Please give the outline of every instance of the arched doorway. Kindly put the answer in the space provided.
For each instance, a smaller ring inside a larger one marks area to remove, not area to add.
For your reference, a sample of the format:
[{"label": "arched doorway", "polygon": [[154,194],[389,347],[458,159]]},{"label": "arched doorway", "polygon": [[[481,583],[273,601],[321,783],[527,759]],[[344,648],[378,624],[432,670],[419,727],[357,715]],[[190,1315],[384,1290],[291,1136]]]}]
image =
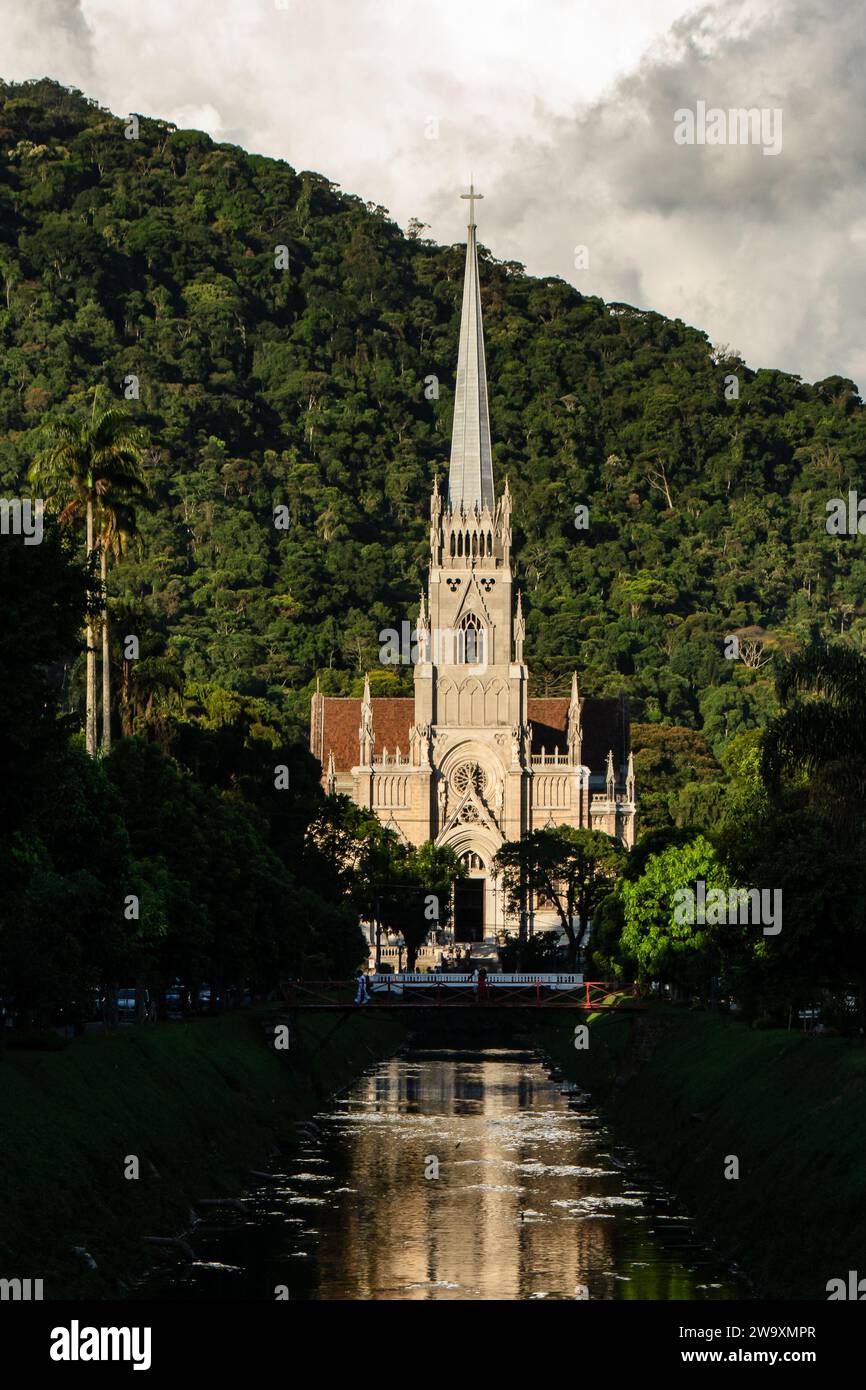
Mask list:
[{"label": "arched doorway", "polygon": [[455,881],[454,922],[454,939],[456,944],[470,944],[483,941],[485,934],[485,899],[486,882],[484,861],[476,851],[466,850],[458,856],[468,875]]},{"label": "arched doorway", "polygon": [[504,801],[504,771],[499,751],[475,739],[462,738],[443,753],[439,762],[440,830],[436,843],[449,846],[461,862],[465,876],[454,883],[453,940],[459,947],[484,942],[491,944],[497,939],[497,878],[492,867],[503,839],[495,817],[501,814]]}]

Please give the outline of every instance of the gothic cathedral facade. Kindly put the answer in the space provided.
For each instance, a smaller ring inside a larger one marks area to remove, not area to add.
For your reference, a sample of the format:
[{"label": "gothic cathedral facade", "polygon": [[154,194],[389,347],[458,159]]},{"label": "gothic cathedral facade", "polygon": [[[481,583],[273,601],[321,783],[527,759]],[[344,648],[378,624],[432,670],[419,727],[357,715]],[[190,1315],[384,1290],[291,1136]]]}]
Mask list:
[{"label": "gothic cathedral facade", "polygon": [[[420,598],[413,698],[371,697],[367,679],[363,699],[312,697],[310,747],[322,765],[325,790],[348,795],[414,845],[430,840],[451,845],[466,867],[468,877],[458,885],[453,933],[456,943],[473,943],[473,955],[493,950],[501,933],[518,925],[507,918],[493,862],[501,844],[541,827],[564,825],[602,830],[630,848],[637,824],[627,701],[582,698],[575,673],[569,698],[535,698],[528,695],[529,675],[524,656],[525,628],[519,591],[515,596],[512,568],[511,500],[507,479],[499,497],[495,496],[474,212],[475,193],[471,195],[447,498],[434,486],[430,515],[430,565],[427,595]],[[530,931],[557,926],[554,913],[539,907],[530,914]]]}]

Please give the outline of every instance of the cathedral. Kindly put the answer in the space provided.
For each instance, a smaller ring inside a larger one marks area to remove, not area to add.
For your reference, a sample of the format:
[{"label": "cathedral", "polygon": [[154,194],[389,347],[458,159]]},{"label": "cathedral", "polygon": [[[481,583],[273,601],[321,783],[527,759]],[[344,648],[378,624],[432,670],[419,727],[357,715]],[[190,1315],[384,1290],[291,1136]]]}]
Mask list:
[{"label": "cathedral", "polygon": [[[456,884],[453,927],[447,941],[472,944],[472,955],[493,954],[503,930],[517,931],[517,923],[506,917],[504,896],[492,864],[501,843],[540,828],[564,825],[602,830],[629,848],[634,842],[637,811],[626,699],[582,698],[575,673],[569,698],[531,698],[524,654],[525,627],[520,594],[513,591],[511,540],[512,504],[507,481],[497,497],[493,469],[474,211],[475,193],[470,189],[470,207],[447,498],[434,486],[430,511],[430,563],[427,595],[422,594],[414,650],[414,698],[371,697],[368,678],[362,699],[312,696],[310,747],[320,762],[326,792],[347,794],[411,844],[433,841],[451,846],[466,867],[467,877]],[[559,926],[555,912],[538,903],[529,912],[530,932]],[[442,951],[432,945],[418,960],[437,960]]]}]

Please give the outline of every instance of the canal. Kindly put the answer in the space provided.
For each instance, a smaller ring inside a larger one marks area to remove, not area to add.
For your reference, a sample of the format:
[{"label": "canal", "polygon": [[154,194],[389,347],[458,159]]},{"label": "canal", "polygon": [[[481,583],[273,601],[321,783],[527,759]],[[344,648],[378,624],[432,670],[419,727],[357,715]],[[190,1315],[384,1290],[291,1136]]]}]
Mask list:
[{"label": "canal", "polygon": [[138,1292],[143,1297],[322,1300],[730,1299],[749,1295],[732,1273],[695,1240],[688,1221],[637,1165],[633,1155],[619,1149],[584,1094],[551,1076],[540,1056],[526,1050],[489,1048],[477,1051],[415,1050],[376,1065],[298,1131],[297,1147],[271,1162],[272,1181],[262,1181],[243,1197],[240,1209],[215,1209],[189,1236],[198,1261],[156,1271]]}]

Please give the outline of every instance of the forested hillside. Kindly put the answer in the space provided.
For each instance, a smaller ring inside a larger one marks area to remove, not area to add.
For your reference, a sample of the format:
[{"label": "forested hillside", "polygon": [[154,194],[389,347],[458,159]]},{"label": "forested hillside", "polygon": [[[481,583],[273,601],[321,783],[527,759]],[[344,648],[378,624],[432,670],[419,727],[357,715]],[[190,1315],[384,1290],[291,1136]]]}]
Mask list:
[{"label": "forested hillside", "polygon": [[[144,116],[133,140],[124,120],[48,80],[0,88],[0,494],[18,496],[48,420],[89,410],[91,388],[101,382],[147,432],[152,503],[139,511],[140,548],[111,571],[112,606],[143,639],[136,705],[127,712],[131,732],[174,699],[206,710],[218,690],[238,691],[257,720],[300,729],[317,672],[326,691],[347,694],[378,660],[378,631],[414,615],[426,561],[429,494],[434,475],[447,467],[464,248],[435,246],[416,222],[405,236],[383,209],[341,192],[325,178]],[[753,370],[697,330],[644,309],[601,303],[557,279],[536,279],[483,251],[481,268],[495,461],[499,482],[508,474],[514,496],[515,552],[527,605],[528,654],[537,693],[560,691],[574,666],[588,694],[629,693],[636,720],[701,730],[718,758],[729,737],[762,721],[772,706],[772,669],[724,659],[724,634],[757,623],[786,647],[818,631],[861,642],[866,626],[866,574],[860,538],[827,535],[825,502],[863,485],[866,415],[855,384],[835,376],[811,386],[773,369]],[[277,505],[289,507],[288,531],[272,525]],[[588,529],[575,527],[576,505],[588,506]]]}]

